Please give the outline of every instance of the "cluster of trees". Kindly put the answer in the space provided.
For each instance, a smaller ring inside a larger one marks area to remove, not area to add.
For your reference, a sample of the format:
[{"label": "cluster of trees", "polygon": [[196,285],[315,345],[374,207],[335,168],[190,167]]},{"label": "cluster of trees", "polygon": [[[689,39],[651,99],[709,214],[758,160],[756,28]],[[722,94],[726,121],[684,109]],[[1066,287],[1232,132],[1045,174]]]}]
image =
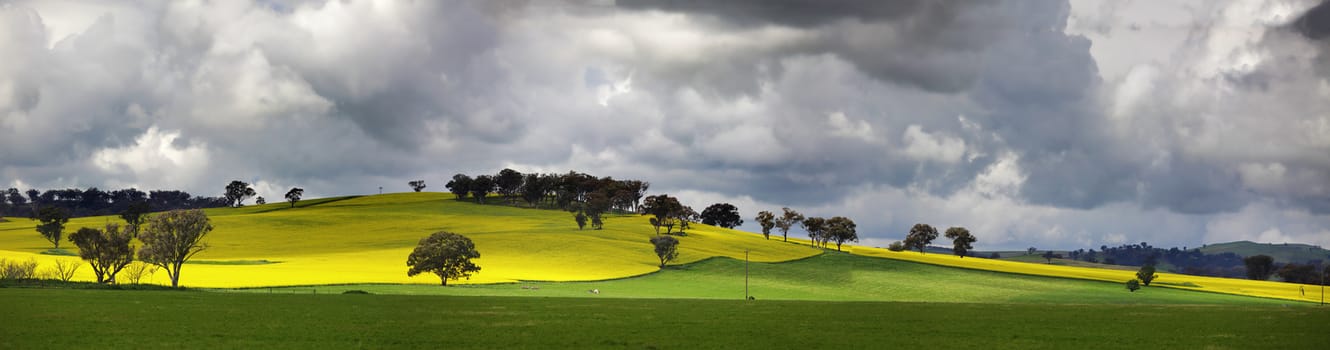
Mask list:
[{"label": "cluster of trees", "polygon": [[[1114,247],[1103,245],[1098,249],[1080,249],[1066,252],[1065,258],[1089,262],[1128,266],[1161,265],[1170,266],[1169,272],[1208,276],[1237,278],[1248,277],[1248,265],[1241,256],[1231,253],[1206,254],[1197,249],[1193,249],[1173,247],[1166,249],[1152,246],[1145,242],[1125,244]],[[1064,258],[1064,254],[1051,254],[1057,258]]]},{"label": "cluster of trees", "polygon": [[[490,194],[497,194],[505,204],[514,205],[521,201],[534,208],[555,208],[571,212],[580,229],[585,227],[589,222],[595,230],[603,227],[603,214],[614,212],[628,213],[636,211],[649,187],[649,183],[637,180],[617,180],[611,177],[599,177],[574,171],[564,174],[545,174],[533,173],[525,174],[512,169],[504,169],[493,175],[479,175],[474,177],[464,174],[457,174],[444,186],[459,200],[472,199],[479,204],[485,204]],[[424,183],[420,180],[419,188],[424,189]]]},{"label": "cluster of trees", "polygon": [[86,189],[67,189],[40,191],[33,188],[23,192],[16,188],[10,188],[0,193],[0,216],[16,216],[36,218],[41,210],[48,207],[58,208],[73,217],[120,214],[133,206],[147,206],[160,211],[166,210],[210,208],[227,206],[229,202],[223,197],[196,197],[186,192],[173,190],[156,190],[144,192],[134,188],[106,191],[93,187]]},{"label": "cluster of trees", "polygon": [[1277,276],[1285,282],[1308,284],[1320,284],[1330,281],[1330,265],[1320,268],[1320,261],[1315,261],[1304,264],[1293,263],[1277,264],[1271,256],[1265,255],[1255,255],[1247,257],[1242,260],[1245,266],[1246,277],[1255,280],[1268,280],[1272,276]]},{"label": "cluster of trees", "polygon": [[1126,281],[1125,285],[1130,292],[1134,292],[1144,286],[1148,287],[1158,276],[1156,273],[1156,267],[1152,264],[1148,264],[1140,267],[1136,274],[1136,278]]},{"label": "cluster of trees", "polygon": [[[895,251],[914,250],[918,251],[922,254],[927,247],[940,235],[937,229],[928,224],[918,223],[911,228],[904,241],[897,241],[892,243],[888,246],[888,250]],[[945,230],[944,237],[952,240],[953,246],[952,253],[962,258],[968,255],[972,256],[973,243],[977,242],[977,238],[967,229],[963,227],[952,227]]]},{"label": "cluster of trees", "polygon": [[779,229],[782,234],[783,241],[788,241],[788,232],[792,227],[799,226],[809,235],[810,240],[816,246],[825,248],[834,241],[839,252],[844,242],[858,242],[857,227],[853,220],[840,216],[835,216],[831,218],[813,217],[806,217],[802,214],[789,208],[782,208],[782,214],[778,217],[770,211],[762,211],[757,214],[756,219],[762,229],[763,236],[769,240],[772,229]]},{"label": "cluster of trees", "polygon": [[[123,228],[117,223],[107,223],[103,229],[82,227],[67,238],[79,248],[79,257],[91,264],[97,283],[115,283],[117,275],[137,258],[144,263],[159,267],[167,272],[173,287],[178,287],[180,275],[183,264],[208,246],[203,240],[213,227],[205,213],[199,209],[177,209],[150,216],[124,217],[126,224]],[[60,233],[63,229],[63,221],[57,225],[44,223],[38,226],[38,231],[58,248]],[[57,267],[62,279],[68,280],[76,268]],[[136,239],[143,245],[137,249],[133,244]]]}]

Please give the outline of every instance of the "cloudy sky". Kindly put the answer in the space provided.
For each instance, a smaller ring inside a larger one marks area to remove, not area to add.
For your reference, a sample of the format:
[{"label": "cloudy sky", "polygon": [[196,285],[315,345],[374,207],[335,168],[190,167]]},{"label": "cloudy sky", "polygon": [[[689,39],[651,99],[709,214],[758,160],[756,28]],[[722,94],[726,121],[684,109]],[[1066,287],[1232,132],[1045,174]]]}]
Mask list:
[{"label": "cloudy sky", "polygon": [[581,172],[650,181],[652,193],[671,193],[697,209],[722,201],[736,204],[750,223],[755,212],[789,206],[811,215],[852,217],[869,246],[900,239],[913,223],[967,227],[978,235],[977,249],[1076,248],[1145,241],[1157,246],[1189,246],[1240,239],[1330,245],[1330,3],[1307,0],[1235,1],[742,1],[664,0],[540,1],[125,1],[0,1],[0,184],[23,189],[75,187],[177,189],[217,197],[232,178],[255,183],[259,194],[273,199],[295,185],[316,196],[405,191],[408,180],[423,179],[438,192],[453,173],[492,173],[507,166],[525,172]]}]

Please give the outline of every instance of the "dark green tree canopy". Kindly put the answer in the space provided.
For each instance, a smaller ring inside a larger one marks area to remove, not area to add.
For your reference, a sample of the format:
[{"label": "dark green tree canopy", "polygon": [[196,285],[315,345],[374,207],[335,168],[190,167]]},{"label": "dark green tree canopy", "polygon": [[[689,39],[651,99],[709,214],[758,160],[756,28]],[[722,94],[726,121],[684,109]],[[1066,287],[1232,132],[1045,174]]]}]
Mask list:
[{"label": "dark green tree canopy", "polygon": [[651,223],[659,236],[662,225],[667,228],[666,234],[670,233],[675,225],[687,214],[684,206],[680,204],[677,198],[669,196],[668,193],[646,197],[641,207],[643,214],[652,216]]},{"label": "dark green tree canopy", "polygon": [[977,240],[965,227],[950,227],[945,233],[946,238],[953,240],[953,250],[954,254],[963,258],[973,248],[972,244]]},{"label": "dark green tree canopy", "polygon": [[1137,277],[1144,286],[1149,286],[1152,281],[1159,276],[1155,274],[1156,270],[1155,265],[1145,265],[1140,267],[1136,275]]},{"label": "dark green tree canopy", "polygon": [[286,200],[290,203],[292,209],[294,205],[300,200],[303,195],[304,189],[297,187],[292,187],[285,195]]},{"label": "dark green tree canopy", "polygon": [[150,206],[146,200],[134,201],[126,207],[119,215],[126,223],[125,231],[136,237],[139,230],[148,217],[148,214],[151,210]]},{"label": "dark green tree canopy", "polygon": [[808,234],[814,246],[820,246],[823,241],[823,235],[825,234],[826,224],[826,219],[819,217],[807,217],[800,223]]},{"label": "dark green tree canopy", "polygon": [[130,243],[132,238],[128,231],[122,232],[117,224],[112,223],[106,225],[104,231],[85,227],[69,235],[69,240],[79,248],[79,256],[90,263],[93,269],[97,283],[114,283],[116,274],[133,261],[134,247]]},{"label": "dark green tree canopy", "polygon": [[462,278],[469,278],[472,274],[482,269],[470,260],[481,257],[470,239],[462,235],[444,231],[440,231],[421,239],[413,252],[409,255],[406,263],[409,267],[408,276],[414,276],[426,272],[435,274],[441,278],[441,285],[446,286],[449,279],[456,280]]},{"label": "dark green tree canopy", "polygon": [[727,203],[717,203],[711,205],[704,209],[700,216],[702,224],[717,226],[727,228],[733,228],[742,225],[744,221],[740,216],[738,209],[734,205]]},{"label": "dark green tree canopy", "polygon": [[837,251],[841,251],[841,247],[844,242],[858,242],[857,230],[857,226],[852,220],[845,217],[837,216],[827,220],[826,225],[826,237],[835,243],[837,247]]},{"label": "dark green tree canopy", "polygon": [[58,207],[44,207],[37,212],[37,217],[40,222],[36,229],[43,237],[53,244],[55,249],[59,249],[59,244],[63,233],[64,225],[70,220],[70,213],[63,209]]},{"label": "dark green tree canopy", "polygon": [[920,223],[913,226],[909,232],[904,242],[906,249],[917,250],[922,254],[927,246],[938,237],[938,231],[930,225]]},{"label": "dark green tree canopy", "polygon": [[427,186],[424,180],[415,180],[407,182],[414,192],[420,192],[427,187]]},{"label": "dark green tree canopy", "polygon": [[255,196],[256,192],[248,183],[237,180],[233,180],[226,186],[224,196],[230,205],[236,207],[243,205],[243,201],[248,198]]},{"label": "dark green tree canopy", "polygon": [[496,185],[493,176],[487,175],[480,175],[473,179],[469,185],[469,189],[472,197],[476,199],[477,203],[484,204],[485,200],[489,193],[493,192]]},{"label": "dark green tree canopy", "polygon": [[650,241],[654,246],[654,250],[660,261],[660,267],[664,268],[667,263],[677,258],[678,254],[677,248],[679,241],[675,237],[666,235],[662,236],[658,235],[651,238]]},{"label": "dark green tree canopy", "polygon": [[1255,255],[1244,258],[1243,261],[1245,265],[1248,278],[1255,280],[1268,280],[1269,278],[1275,271],[1273,258],[1267,255]]},{"label": "dark green tree canopy", "polygon": [[470,191],[471,183],[473,180],[470,176],[458,173],[454,175],[451,180],[444,186],[458,199],[463,199],[467,198]]},{"label": "dark green tree canopy", "polygon": [[1133,279],[1131,280],[1126,281],[1126,288],[1131,292],[1136,292],[1134,291],[1141,289],[1141,282],[1135,279]]}]

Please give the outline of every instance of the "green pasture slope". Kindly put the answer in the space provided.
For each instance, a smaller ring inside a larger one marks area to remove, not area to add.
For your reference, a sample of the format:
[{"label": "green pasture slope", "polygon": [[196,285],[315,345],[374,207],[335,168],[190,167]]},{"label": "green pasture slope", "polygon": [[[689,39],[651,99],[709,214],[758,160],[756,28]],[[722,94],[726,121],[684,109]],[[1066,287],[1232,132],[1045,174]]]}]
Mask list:
[{"label": "green pasture slope", "polygon": [[0,308],[6,312],[0,327],[0,349],[83,348],[413,348],[484,349],[535,348],[732,349],[805,348],[987,348],[1010,349],[1070,348],[1233,349],[1322,349],[1329,338],[1330,311],[1325,308],[1265,306],[1082,305],[861,302],[758,301],[678,299],[458,297],[454,296],[249,294],[158,291],[0,288]]},{"label": "green pasture slope", "polygon": [[[810,258],[785,263],[749,263],[749,293],[759,299],[826,301],[884,301],[984,303],[1125,304],[1286,305],[1292,303],[1301,306],[1306,304],[1272,299],[1151,287],[1132,293],[1126,290],[1123,284],[1003,273],[947,267],[841,253],[832,251]],[[240,292],[334,294],[350,290],[360,290],[378,294],[489,296],[742,299],[744,294],[744,261],[727,258],[714,258],[695,263],[670,267],[660,272],[639,277],[593,282],[532,282],[512,284],[460,285],[445,287],[433,285],[343,285],[228,290]]]},{"label": "green pasture slope", "polygon": [[1259,243],[1247,241],[1232,242],[1215,244],[1209,244],[1200,248],[1195,248],[1206,254],[1218,254],[1228,252],[1244,257],[1259,255],[1270,255],[1277,263],[1305,263],[1313,260],[1330,261],[1330,251],[1323,248],[1305,244]]}]

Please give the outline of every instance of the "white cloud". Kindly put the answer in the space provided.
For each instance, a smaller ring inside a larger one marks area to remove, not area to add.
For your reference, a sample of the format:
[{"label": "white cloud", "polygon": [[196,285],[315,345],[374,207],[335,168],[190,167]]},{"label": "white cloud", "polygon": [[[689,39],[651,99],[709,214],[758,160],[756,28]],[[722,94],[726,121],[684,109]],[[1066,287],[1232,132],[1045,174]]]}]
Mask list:
[{"label": "white cloud", "polygon": [[208,171],[210,155],[205,144],[176,145],[180,135],[180,131],[162,131],[154,126],[136,138],[133,144],[118,148],[109,148],[98,150],[91,158],[92,164],[101,170],[117,176],[124,176],[125,180],[114,181],[109,185],[115,187],[136,187],[149,189],[166,188],[189,188]]},{"label": "white cloud", "polygon": [[966,152],[965,140],[938,134],[932,134],[922,130],[921,126],[912,124],[906,128],[902,137],[906,147],[904,151],[905,155],[918,160],[952,163],[958,162]]}]

